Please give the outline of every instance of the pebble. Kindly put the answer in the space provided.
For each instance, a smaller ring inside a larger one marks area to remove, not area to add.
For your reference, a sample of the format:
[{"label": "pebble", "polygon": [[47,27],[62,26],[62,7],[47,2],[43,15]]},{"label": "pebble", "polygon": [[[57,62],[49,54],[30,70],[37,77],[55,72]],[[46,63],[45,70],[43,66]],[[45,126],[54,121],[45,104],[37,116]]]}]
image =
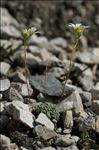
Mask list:
[{"label": "pebble", "polygon": [[4,135],[0,135],[0,146],[1,150],[18,150],[18,146],[14,143],[11,143],[10,139],[8,137]]},{"label": "pebble", "polygon": [[[19,145],[29,150],[31,146],[32,148],[33,146],[34,141],[33,137],[31,137],[27,136],[27,134],[20,132],[16,130],[16,131],[11,132],[10,136],[12,141],[15,141],[15,143],[19,143]],[[21,126],[21,128],[22,128],[22,127]]]},{"label": "pebble", "polygon": [[56,149],[50,146],[48,147],[46,147],[40,150],[56,150]]},{"label": "pebble", "polygon": [[1,26],[1,38],[5,38],[6,39],[10,38],[19,39],[21,38],[21,35],[19,31],[12,25],[8,26]]},{"label": "pebble", "polygon": [[11,143],[10,139],[11,138],[9,138],[4,135],[0,134],[0,145],[2,149],[3,150],[4,147],[4,149],[7,148],[9,150],[10,150],[10,141]]},{"label": "pebble", "polygon": [[54,125],[51,121],[44,113],[40,113],[35,121],[37,123],[43,125],[48,128],[52,130],[54,129]]},{"label": "pebble", "polygon": [[2,7],[1,8],[1,26],[7,26],[12,24],[17,27],[19,27],[19,25],[15,18],[12,17],[12,14],[11,16],[9,12],[6,8]]},{"label": "pebble", "polygon": [[71,130],[73,126],[73,115],[71,110],[68,110],[64,112],[63,115],[63,119],[64,129],[70,129]]},{"label": "pebble", "polygon": [[28,150],[28,149],[23,147],[22,145],[19,150]]},{"label": "pebble", "polygon": [[62,112],[66,111],[67,110],[73,109],[74,107],[74,113],[76,114],[80,114],[78,113],[84,112],[84,110],[81,98],[78,91],[77,90],[71,93],[73,94],[70,95],[61,102],[60,103],[58,106],[59,110]]},{"label": "pebble", "polygon": [[7,75],[8,72],[11,66],[9,66],[11,65],[5,62],[0,62],[0,74],[3,75]]},{"label": "pebble", "polygon": [[59,111],[59,112],[63,112],[68,110],[73,109],[73,101],[66,101],[65,99],[62,101],[58,104],[57,103],[57,107]]},{"label": "pebble", "polygon": [[43,36],[38,37],[37,35],[32,35],[30,39],[29,38],[29,42],[31,45],[35,45],[41,48],[44,47],[47,49],[49,44],[47,38]]},{"label": "pebble", "polygon": [[99,132],[99,116],[98,116],[95,123],[95,130],[98,134]]},{"label": "pebble", "polygon": [[38,137],[46,141],[47,140],[51,139],[56,137],[57,135],[55,131],[43,126],[39,125],[38,124],[35,128],[35,132]]},{"label": "pebble", "polygon": [[26,83],[26,78],[25,77],[21,72],[17,71],[17,73],[16,71],[12,78],[12,82],[15,82]]},{"label": "pebble", "polygon": [[23,97],[27,97],[32,96],[33,92],[33,90],[30,85],[31,84],[26,85],[28,84],[22,84],[21,89],[21,94]]},{"label": "pebble", "polygon": [[90,90],[92,96],[92,100],[99,100],[99,83],[97,83],[97,85]]},{"label": "pebble", "polygon": [[87,64],[99,64],[99,48],[93,48],[86,51],[82,52],[81,51],[78,55],[78,58],[82,63]]},{"label": "pebble", "polygon": [[94,84],[92,78],[93,77],[87,76],[86,75],[82,77],[80,75],[78,79],[80,85],[84,91],[89,91],[93,88]]},{"label": "pebble", "polygon": [[1,92],[0,94],[0,102],[2,100],[2,96],[3,96]]},{"label": "pebble", "polygon": [[9,89],[4,92],[3,93],[4,98],[8,101],[22,101],[23,103],[24,100],[22,96],[20,94],[15,88],[11,87]]},{"label": "pebble", "polygon": [[67,44],[67,42],[64,38],[60,37],[56,37],[58,38],[55,38],[49,41],[51,42],[48,42],[52,45],[54,45],[64,48],[66,48]]},{"label": "pebble", "polygon": [[74,139],[68,137],[63,135],[64,136],[57,137],[56,141],[55,139],[55,144],[56,146],[60,146],[64,147],[69,146],[75,143]]},{"label": "pebble", "polygon": [[10,116],[11,115],[15,120],[19,121],[24,124],[30,128],[33,128],[33,121],[34,123],[33,115],[29,110],[29,109],[28,105],[27,105],[20,101],[12,101],[14,102],[10,102],[6,107],[6,110]]},{"label": "pebble", "polygon": [[77,87],[73,85],[69,84],[66,84],[65,86],[64,93],[65,95],[69,95],[77,89]]},{"label": "pebble", "polygon": [[10,81],[7,79],[2,79],[4,80],[0,80],[0,91],[2,92],[7,90],[8,88],[9,90],[10,85]]},{"label": "pebble", "polygon": [[84,91],[80,92],[80,94],[82,101],[85,106],[91,106],[92,102],[91,99],[92,101],[92,96],[90,92],[87,92]]}]

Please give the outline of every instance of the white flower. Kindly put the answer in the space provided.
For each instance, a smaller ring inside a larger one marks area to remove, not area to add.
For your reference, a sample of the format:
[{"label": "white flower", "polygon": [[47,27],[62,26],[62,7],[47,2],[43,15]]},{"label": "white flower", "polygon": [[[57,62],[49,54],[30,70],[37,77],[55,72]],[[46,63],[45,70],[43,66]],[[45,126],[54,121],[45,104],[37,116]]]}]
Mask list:
[{"label": "white flower", "polygon": [[88,26],[86,26],[79,23],[75,24],[71,23],[67,26],[71,28],[72,28],[75,33],[79,36],[81,36],[85,30],[86,29],[90,27]]},{"label": "white flower", "polygon": [[79,23],[75,24],[71,23],[67,26],[75,29],[78,28],[89,28],[89,26],[85,26]]},{"label": "white flower", "polygon": [[31,31],[34,33],[37,31],[37,28],[33,27],[31,27],[30,30]]},{"label": "white flower", "polygon": [[24,38],[27,39],[31,36],[36,33],[39,33],[37,29],[34,27],[28,29],[27,28],[23,29],[22,29],[21,33]]}]

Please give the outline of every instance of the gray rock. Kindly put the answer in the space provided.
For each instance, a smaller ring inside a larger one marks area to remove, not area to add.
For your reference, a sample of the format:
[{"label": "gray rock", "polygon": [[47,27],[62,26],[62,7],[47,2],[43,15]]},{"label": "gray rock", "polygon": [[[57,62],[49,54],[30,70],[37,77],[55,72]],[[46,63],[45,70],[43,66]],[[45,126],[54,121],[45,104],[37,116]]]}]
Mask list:
[{"label": "gray rock", "polygon": [[[41,60],[40,57],[36,56],[35,57],[32,53],[28,52],[27,52],[26,56],[26,60],[27,66],[33,68],[33,67],[37,67],[37,64],[38,66],[40,62],[41,64]],[[19,51],[15,52],[13,56],[12,55],[12,60],[17,62],[19,65],[24,66],[24,50]]]},{"label": "gray rock", "polygon": [[11,66],[9,66],[11,65],[5,62],[0,62],[0,74],[3,75],[7,75],[8,72]]},{"label": "gray rock", "polygon": [[1,92],[0,94],[0,102],[2,100],[2,96],[3,96]]},{"label": "gray rock", "polygon": [[71,110],[67,110],[69,111],[64,112],[63,117],[64,129],[70,129],[71,130],[73,126],[73,115]]},{"label": "gray rock", "polygon": [[22,41],[21,40],[17,40],[13,39],[15,40],[11,39],[9,40],[3,39],[1,41],[1,47],[5,49],[6,49],[7,52],[9,52],[13,50],[15,50],[20,46],[22,45]]},{"label": "gray rock", "polygon": [[44,48],[40,50],[40,58],[44,61],[50,59],[52,57],[54,57],[52,54],[45,49]]},{"label": "gray rock", "polygon": [[33,115],[29,110],[29,109],[28,105],[27,105],[20,101],[12,101],[14,102],[9,103],[7,107],[6,105],[6,110],[8,113],[9,114],[16,120],[21,122],[30,128],[33,128],[33,121],[34,123]]},{"label": "gray rock", "polygon": [[21,89],[21,94],[23,97],[27,97],[28,95],[28,97],[32,95],[33,94],[33,90],[30,85],[31,84],[26,85],[28,84],[22,84]]},{"label": "gray rock", "polygon": [[65,95],[69,95],[76,90],[77,90],[77,87],[73,85],[69,84],[66,84],[65,86],[64,93]]},{"label": "gray rock", "polygon": [[92,102],[91,109],[95,114],[99,115],[99,100],[93,100]]},{"label": "gray rock", "polygon": [[56,141],[55,139],[55,144],[56,146],[60,146],[64,147],[69,146],[75,143],[74,139],[68,137],[63,135],[64,136],[57,137]]},{"label": "gray rock", "polygon": [[85,106],[91,106],[92,101],[91,100],[92,98],[91,93],[82,91],[81,93],[80,91],[80,94],[82,101],[83,102]]},{"label": "gray rock", "polygon": [[28,150],[28,149],[23,147],[22,145],[19,150]]},{"label": "gray rock", "polygon": [[42,93],[43,93],[50,96],[60,96],[62,92],[62,86],[61,82],[54,77],[53,76],[52,74],[48,75],[44,75],[32,76],[31,75],[29,79],[31,86]]},{"label": "gray rock", "polygon": [[66,53],[63,48],[52,44],[50,44],[50,46],[48,50],[50,52],[57,57],[57,55],[59,59],[64,61],[65,59],[66,61],[67,55],[66,57]]},{"label": "gray rock", "polygon": [[11,38],[20,39],[21,38],[21,34],[20,33],[14,26],[10,25],[11,26],[1,26],[1,38],[5,38],[6,39]]},{"label": "gray rock", "polygon": [[14,82],[17,82],[26,83],[26,78],[25,77],[21,72],[17,71],[17,73],[16,71],[12,78],[13,83]]},{"label": "gray rock", "polygon": [[61,78],[62,74],[63,76],[65,72],[63,68],[57,67],[53,67],[55,68],[51,68],[50,70],[51,74],[52,72],[53,74],[56,78]]},{"label": "gray rock", "polygon": [[98,134],[99,132],[99,116],[98,116],[96,121],[95,124],[95,130]]},{"label": "gray rock", "polygon": [[9,121],[9,120],[8,116],[4,115],[0,115],[0,130],[7,126],[7,125]]},{"label": "gray rock", "polygon": [[63,48],[66,48],[67,44],[66,40],[65,39],[61,37],[56,37],[58,38],[53,39],[49,42],[51,45],[55,45]]},{"label": "gray rock", "polygon": [[78,91],[74,91],[71,95],[64,99],[59,105],[59,110],[63,112],[70,109],[74,108],[74,113],[76,114],[80,114],[78,113],[84,112],[83,106],[80,95],[79,95]]},{"label": "gray rock", "polygon": [[0,135],[0,149],[3,150],[18,150],[18,146],[14,143],[11,143],[10,139],[4,135]]},{"label": "gray rock", "polygon": [[57,128],[56,132],[59,134],[63,133],[62,132],[62,128],[60,127],[61,128]]},{"label": "gray rock", "polygon": [[10,86],[10,81],[7,79],[3,79],[5,80],[0,80],[0,91],[4,91],[8,89]]},{"label": "gray rock", "polygon": [[78,56],[77,56],[80,61],[85,64],[99,64],[99,48],[92,48],[92,49],[82,52],[79,53]]},{"label": "gray rock", "polygon": [[4,135],[1,134],[0,137],[0,149],[3,150],[6,148],[8,149],[6,150],[10,150],[10,142],[11,142],[9,138]]},{"label": "gray rock", "polygon": [[3,113],[5,109],[5,107],[4,102],[0,102],[0,113]]},{"label": "gray rock", "polygon": [[35,56],[41,57],[39,56],[41,56],[40,53],[41,48],[37,47],[39,46],[30,45],[29,48],[29,52],[30,52]]},{"label": "gray rock", "polygon": [[17,27],[19,27],[19,25],[17,21],[12,17],[6,8],[1,8],[3,7],[0,8],[1,12],[1,26],[13,25]]},{"label": "gray rock", "polygon": [[32,45],[33,43],[33,45],[37,45],[39,47],[46,48],[47,49],[49,45],[47,38],[43,36],[38,37],[37,35],[35,35],[31,36],[31,38],[29,39],[29,43]]},{"label": "gray rock", "polygon": [[54,129],[54,125],[50,120],[44,113],[40,113],[38,117],[35,121],[37,121],[35,122],[45,126],[46,127],[52,130]]},{"label": "gray rock", "polygon": [[50,57],[50,59],[43,61],[42,61],[41,65],[42,67],[46,67],[51,68],[52,67],[56,67],[60,65],[60,61],[57,57],[53,56],[54,57]]},{"label": "gray rock", "polygon": [[73,101],[68,101],[64,100],[60,102],[57,106],[57,107],[59,111],[59,112],[63,112],[69,110],[73,108]]},{"label": "gray rock", "polygon": [[46,147],[40,150],[56,150],[56,149],[50,146],[48,147]]},{"label": "gray rock", "polygon": [[70,145],[72,146],[64,147],[57,147],[57,149],[55,150],[79,150],[76,145]]},{"label": "gray rock", "polygon": [[[11,139],[17,143],[20,143],[21,146],[24,147],[29,150],[30,148],[32,150],[33,148],[34,143],[33,145],[34,142],[34,138],[29,136],[27,136],[27,134],[17,131],[12,131],[10,135]],[[22,127],[21,126],[21,128],[22,128]]]},{"label": "gray rock", "polygon": [[[75,69],[75,72],[77,74],[78,77],[78,74],[81,74],[86,76],[89,76],[92,77],[93,75],[91,69],[87,65],[84,64],[80,64],[80,63],[74,63],[74,69]],[[87,68],[87,69],[86,68]],[[86,69],[86,70],[85,69]]]},{"label": "gray rock", "polygon": [[84,112],[82,101],[80,96],[78,92],[76,91],[74,91],[69,97],[68,96],[66,100],[69,101],[73,101],[74,111],[77,115],[78,114]]},{"label": "gray rock", "polygon": [[44,140],[48,140],[56,137],[57,135],[55,131],[43,126],[39,125],[38,124],[35,128],[35,132],[38,137]]},{"label": "gray rock", "polygon": [[17,90],[19,94],[20,93],[21,95],[22,90],[21,85],[22,87],[22,83],[16,82],[11,82],[11,87]]},{"label": "gray rock", "polygon": [[76,143],[79,141],[79,137],[77,136],[71,136],[72,140],[73,138]]},{"label": "gray rock", "polygon": [[97,83],[97,85],[90,90],[92,96],[92,100],[99,100],[99,83]]},{"label": "gray rock", "polygon": [[65,128],[64,127],[63,134],[68,135],[71,133],[71,129],[67,129]]},{"label": "gray rock", "polygon": [[94,85],[93,80],[90,76],[86,76],[86,75],[82,77],[80,75],[78,78],[79,84],[82,86],[83,90],[88,91],[93,88]]},{"label": "gray rock", "polygon": [[3,95],[6,100],[11,101],[22,101],[23,103],[24,100],[22,96],[20,94],[15,88],[11,87],[9,89],[3,92]]}]

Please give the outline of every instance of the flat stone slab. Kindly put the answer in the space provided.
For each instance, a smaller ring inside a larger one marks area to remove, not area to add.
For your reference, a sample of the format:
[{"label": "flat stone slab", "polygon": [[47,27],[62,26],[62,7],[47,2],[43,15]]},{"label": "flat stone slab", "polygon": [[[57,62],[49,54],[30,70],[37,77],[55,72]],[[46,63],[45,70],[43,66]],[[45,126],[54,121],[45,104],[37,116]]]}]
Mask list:
[{"label": "flat stone slab", "polygon": [[32,87],[42,93],[50,96],[60,96],[62,92],[62,86],[61,82],[52,75],[48,74],[49,75],[45,75],[31,76],[30,75],[29,80]]}]

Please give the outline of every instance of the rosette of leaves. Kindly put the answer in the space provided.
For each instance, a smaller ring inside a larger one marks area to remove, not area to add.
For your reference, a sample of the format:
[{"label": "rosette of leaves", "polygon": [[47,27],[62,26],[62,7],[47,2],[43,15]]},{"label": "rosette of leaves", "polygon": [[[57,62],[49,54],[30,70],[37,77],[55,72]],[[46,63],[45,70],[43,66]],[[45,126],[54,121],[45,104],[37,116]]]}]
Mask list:
[{"label": "rosette of leaves", "polygon": [[60,115],[58,110],[55,104],[49,103],[50,102],[46,102],[42,103],[36,107],[38,108],[36,109],[37,113],[41,113],[41,112],[45,114],[46,114],[47,117],[52,120],[54,119],[57,120],[59,119],[59,115]]}]

